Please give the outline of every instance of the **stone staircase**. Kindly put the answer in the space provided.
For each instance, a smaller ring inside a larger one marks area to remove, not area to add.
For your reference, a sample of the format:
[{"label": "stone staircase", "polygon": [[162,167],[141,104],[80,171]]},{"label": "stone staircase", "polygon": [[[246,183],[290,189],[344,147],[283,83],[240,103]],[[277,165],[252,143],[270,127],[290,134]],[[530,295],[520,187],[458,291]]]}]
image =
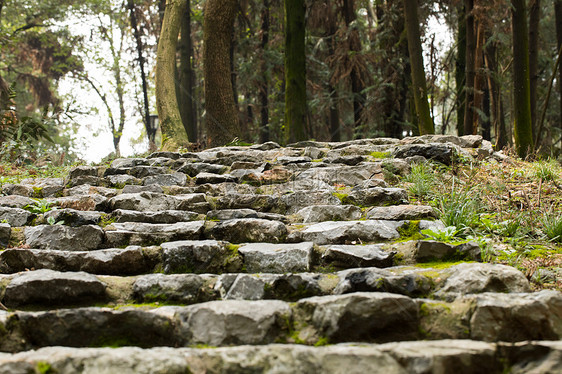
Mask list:
[{"label": "stone staircase", "polygon": [[[117,159],[108,167],[74,167],[66,179],[29,179],[18,185],[3,185],[0,206],[0,244],[8,248],[0,252],[0,300],[5,310],[0,312],[0,373],[453,373],[562,373],[562,294],[554,291],[531,292],[526,276],[512,267],[482,263],[477,243],[453,245],[420,239],[420,230],[444,228],[430,207],[408,204],[408,194],[402,189],[389,187],[387,181],[409,172],[410,164],[430,159],[450,166],[460,157],[503,157],[479,137],[425,136],[405,139],[365,139],[342,143],[304,142],[282,147],[273,142],[246,147],[216,148],[197,153],[157,152],[146,158]],[[469,260],[453,266],[437,266],[439,261]]]}]

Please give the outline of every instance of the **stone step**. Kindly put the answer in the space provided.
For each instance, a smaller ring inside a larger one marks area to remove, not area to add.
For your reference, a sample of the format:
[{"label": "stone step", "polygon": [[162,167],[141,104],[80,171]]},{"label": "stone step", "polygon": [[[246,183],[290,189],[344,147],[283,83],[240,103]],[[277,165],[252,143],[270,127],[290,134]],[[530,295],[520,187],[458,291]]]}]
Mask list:
[{"label": "stone step", "polygon": [[231,273],[219,275],[215,274],[147,274],[133,277],[100,275],[95,276],[85,272],[63,272],[44,269],[23,272],[12,275],[5,275],[0,278],[0,301],[6,306],[12,308],[48,308],[53,306],[104,303],[118,304],[135,303],[158,303],[183,305],[215,300],[250,300],[273,299],[288,301],[296,301],[303,298],[315,296],[340,295],[357,292],[387,292],[416,298],[429,297],[451,302],[460,295],[490,292],[518,293],[530,291],[529,283],[523,274],[517,270],[507,266],[473,263],[464,263],[443,269],[415,267],[363,268],[330,273]]},{"label": "stone step", "polygon": [[293,304],[277,300],[225,300],[205,302],[187,306],[137,307],[108,308],[104,307],[92,307],[33,312],[21,311],[0,313],[3,337],[0,343],[0,351],[14,352],[50,346],[88,347],[110,345],[130,345],[142,347],[207,345],[216,346],[286,342],[311,345],[331,343],[356,342],[380,343],[424,339],[470,339],[491,342],[503,341],[514,342],[530,340],[559,340],[562,336],[562,293],[555,291],[543,291],[535,293],[487,293],[458,296],[453,302],[438,302],[427,299],[413,299],[406,296],[382,292],[358,292],[349,294],[304,298]]},{"label": "stone step", "polygon": [[324,373],[343,374],[380,373],[397,374],[420,373],[499,374],[503,373],[522,374],[556,373],[561,371],[562,342],[540,341],[516,343],[490,343],[468,340],[438,340],[426,342],[405,342],[382,344],[366,344],[356,345],[342,344],[318,347],[283,344],[213,348],[174,348],[168,347],[145,349],[134,347],[108,348],[84,348],[50,347],[14,354],[0,354],[0,374],[44,372],[93,374],[98,373],[147,374],[182,373],[219,373],[223,374],[244,372],[275,373]]}]

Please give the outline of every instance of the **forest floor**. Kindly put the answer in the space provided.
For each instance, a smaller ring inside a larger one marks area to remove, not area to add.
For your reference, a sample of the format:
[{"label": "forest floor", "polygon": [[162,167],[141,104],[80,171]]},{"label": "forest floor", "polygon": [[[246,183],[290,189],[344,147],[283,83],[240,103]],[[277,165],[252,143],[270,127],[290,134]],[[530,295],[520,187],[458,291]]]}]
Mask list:
[{"label": "forest floor", "polygon": [[[535,290],[546,289],[562,290],[562,165],[556,160],[523,161],[515,157],[509,157],[502,161],[491,159],[479,161],[466,161],[455,163],[451,166],[431,162],[413,165],[410,174],[403,176],[393,174],[391,170],[385,172],[385,180],[393,187],[401,187],[408,191],[411,204],[432,205],[447,228],[441,232],[425,233],[431,239],[454,243],[476,241],[481,245],[484,262],[504,264],[516,267],[527,276]],[[16,167],[8,163],[0,163],[0,185],[7,183],[18,183],[27,178],[57,177],[64,178],[71,167],[35,166]]]}]

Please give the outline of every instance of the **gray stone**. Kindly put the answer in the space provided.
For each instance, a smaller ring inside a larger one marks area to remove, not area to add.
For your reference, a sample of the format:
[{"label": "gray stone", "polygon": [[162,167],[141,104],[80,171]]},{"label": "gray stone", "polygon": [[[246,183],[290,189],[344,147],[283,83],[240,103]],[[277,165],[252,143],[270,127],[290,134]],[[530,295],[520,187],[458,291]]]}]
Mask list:
[{"label": "gray stone", "polygon": [[407,203],[408,201],[408,194],[404,189],[398,188],[390,188],[372,187],[374,188],[360,189],[353,188],[350,194],[343,200],[347,200],[350,203],[361,206],[370,206],[393,205]]},{"label": "gray stone", "polygon": [[25,185],[21,184],[8,184],[10,183],[2,185],[2,193],[6,195],[16,195],[26,197],[41,197],[39,196],[35,196],[34,189],[30,186]]},{"label": "gray stone", "polygon": [[102,197],[109,198],[113,197],[117,195],[119,191],[113,188],[110,188],[98,186],[93,186],[86,184],[81,185],[66,189],[64,191],[63,195],[66,196],[82,197],[82,195],[86,195],[95,194],[101,195]]},{"label": "gray stone", "polygon": [[508,294],[498,293],[485,293],[474,296],[466,296],[465,299],[474,300],[473,312],[470,316],[470,335],[472,339],[488,341],[506,341],[511,342],[527,340],[558,340],[562,338],[562,294],[557,291],[545,290],[535,293],[512,293]]},{"label": "gray stone", "polygon": [[483,137],[480,135],[467,135],[459,137],[460,144],[457,144],[464,148],[477,148],[481,145],[483,141]]},{"label": "gray stone", "polygon": [[216,184],[230,182],[236,182],[237,180],[235,177],[229,174],[216,174],[204,172],[199,172],[195,177],[195,183],[198,184],[207,184],[205,183]]},{"label": "gray stone", "polygon": [[272,210],[274,207],[278,206],[278,198],[269,195],[249,194],[232,193],[230,194],[219,197],[216,202],[216,209],[222,210],[225,209],[253,209],[257,211],[267,212]]},{"label": "gray stone", "polygon": [[418,332],[418,308],[415,301],[405,296],[386,293],[374,293],[358,292],[353,294],[315,297],[304,299],[297,302],[294,313],[297,325],[301,324],[307,326],[300,331],[301,339],[307,334],[311,334],[314,338],[325,337],[331,342],[357,342],[361,341],[382,342],[401,340],[416,339]]},{"label": "gray stone", "polygon": [[261,242],[278,243],[284,241],[288,233],[285,225],[281,222],[262,219],[250,218],[245,218],[241,219],[234,219],[220,222],[210,229],[210,234],[214,239],[221,240],[225,240],[233,243],[256,242]]},{"label": "gray stone", "polygon": [[194,154],[187,154],[189,153],[183,154],[178,152],[162,151],[157,151],[159,152],[154,152],[150,154],[147,158],[150,159],[160,158],[164,158],[176,160],[183,156],[189,157],[194,156],[196,155]]},{"label": "gray stone", "polygon": [[243,245],[238,250],[244,259],[244,264],[248,272],[283,273],[309,271],[311,264],[311,258],[313,250],[313,243],[309,242],[294,244],[279,244],[257,243]]},{"label": "gray stone", "polygon": [[430,160],[434,160],[450,166],[458,150],[452,144],[430,143],[428,144],[411,144],[399,146],[393,154],[393,157],[398,158],[405,158],[415,156],[422,156]]},{"label": "gray stone", "polygon": [[234,272],[240,270],[242,263],[241,259],[236,251],[230,251],[226,248],[226,244],[213,240],[196,240],[192,241],[187,240],[183,241],[162,243],[162,257],[163,271],[166,273],[220,273],[224,271]]},{"label": "gray stone", "polygon": [[455,245],[431,240],[421,240],[417,242],[414,257],[416,261],[423,262],[427,262],[445,259],[455,259],[459,260],[466,259],[478,261],[481,261],[481,250],[478,244],[474,242],[470,242],[459,245]]},{"label": "gray stone", "polygon": [[63,273],[45,269],[26,272],[16,275],[8,285],[2,300],[4,304],[10,307],[15,307],[23,305],[67,305],[79,303],[86,301],[102,301],[105,297],[105,291],[106,285],[94,276],[84,272],[71,273],[67,272]]},{"label": "gray stone", "polygon": [[[161,194],[165,193],[161,186],[153,184],[149,185],[125,185],[120,193],[125,194],[147,192],[152,192]],[[148,177],[146,178],[150,178],[152,177]]]},{"label": "gray stone", "polygon": [[418,271],[391,271],[394,269],[364,268],[359,268],[342,271],[338,273],[340,281],[333,291],[334,294],[343,294],[357,292],[386,292],[404,295],[411,297],[421,297],[429,295],[434,289],[435,283],[434,279]]},{"label": "gray stone", "polygon": [[161,224],[169,224],[181,222],[187,222],[197,220],[200,215],[194,212],[175,210],[166,210],[154,212],[141,212],[130,210],[117,209],[112,212],[110,216],[111,219],[115,219],[115,222],[121,223],[126,222],[139,222]]},{"label": "gray stone", "polygon": [[307,179],[322,181],[330,185],[341,184],[348,186],[354,186],[366,180],[370,179],[373,175],[381,173],[382,171],[381,163],[366,163],[361,165],[353,166],[325,167],[323,168],[312,168],[304,171],[295,177],[296,180]]},{"label": "gray stone", "polygon": [[341,201],[330,191],[326,190],[318,190],[316,191],[298,191],[281,196],[280,201],[286,208],[288,214],[295,213],[304,208],[313,205],[341,205]]},{"label": "gray stone", "polygon": [[163,186],[173,186],[171,185],[185,186],[187,182],[187,178],[185,174],[180,172],[176,172],[171,174],[164,174],[149,176],[143,179],[143,185],[146,186],[154,185]]},{"label": "gray stone", "polygon": [[18,227],[23,226],[31,222],[35,215],[26,210],[18,208],[0,207],[0,221],[6,220],[8,224],[13,227]]},{"label": "gray stone", "polygon": [[204,227],[204,221],[192,221],[190,222],[181,222],[170,224],[155,224],[135,222],[115,223],[106,227],[105,232],[107,244],[112,247],[120,247],[126,245],[153,245],[171,241],[184,240],[196,240],[201,238]]},{"label": "gray stone", "polygon": [[257,218],[277,221],[286,222],[289,220],[283,215],[279,214],[258,212],[252,209],[227,209],[225,210],[215,210],[207,212],[207,220],[221,220],[219,221],[241,218]]},{"label": "gray stone", "polygon": [[204,279],[200,276],[193,274],[174,274],[170,275],[158,274],[148,274],[140,277],[133,283],[133,297],[138,302],[163,302],[172,303],[191,304],[210,300],[208,296],[203,289],[204,283]]},{"label": "gray stone", "polygon": [[395,252],[387,252],[382,249],[384,245],[376,244],[371,245],[334,245],[326,247],[321,257],[322,261],[327,264],[330,264],[337,268],[376,267],[382,268],[392,266]]},{"label": "gray stone", "polygon": [[47,220],[51,218],[57,223],[62,222],[66,225],[72,226],[74,227],[86,225],[95,225],[99,224],[101,220],[104,213],[100,212],[90,211],[81,211],[73,209],[55,209],[57,210],[52,210],[44,214],[44,219]]},{"label": "gray stone", "polygon": [[63,178],[27,178],[23,180],[20,183],[30,185],[34,188],[34,192],[44,198],[49,197],[55,197],[61,195],[65,187]]},{"label": "gray stone", "polygon": [[284,331],[287,327],[286,322],[291,316],[291,309],[287,303],[275,300],[253,301],[230,300],[208,302],[187,307],[178,312],[182,330],[191,344],[204,344],[216,346],[238,344],[265,344],[274,342]]},{"label": "gray stone", "polygon": [[114,160],[113,160],[111,164],[112,169],[113,168],[129,168],[142,165],[146,166],[149,164],[147,159],[141,158],[118,158]]},{"label": "gray stone", "polygon": [[313,205],[299,210],[296,214],[299,220],[305,223],[312,223],[328,221],[338,221],[359,220],[362,215],[362,210],[358,207],[351,205],[336,206],[332,205]]},{"label": "gray stone", "polygon": [[127,170],[128,174],[141,179],[146,177],[160,175],[169,173],[169,169],[165,167],[145,166],[140,165],[132,167]]},{"label": "gray stone", "polygon": [[68,251],[50,250],[22,249],[18,248],[5,250],[0,253],[0,272],[5,273],[14,273],[24,271],[28,269],[49,269],[59,271],[82,271],[94,274],[119,275],[132,275],[150,272],[154,266],[144,255],[141,247],[130,246],[124,249],[108,249],[92,251]]},{"label": "gray stone", "polygon": [[140,193],[122,194],[110,199],[108,203],[111,210],[121,209],[126,210],[148,211],[171,210],[177,209],[178,201],[175,197],[151,192],[142,192]]},{"label": "gray stone", "polygon": [[72,227],[61,225],[40,225],[38,226],[25,228],[25,237],[26,243],[30,248],[69,251],[86,251],[98,249],[102,246],[104,239],[104,232],[100,227],[92,225],[87,225],[76,227]]},{"label": "gray stone", "polygon": [[138,185],[142,182],[141,180],[130,175],[124,174],[120,174],[116,175],[110,175],[105,177],[105,178],[109,183],[110,186],[115,187],[122,187],[126,185]]},{"label": "gray stone", "polygon": [[374,207],[367,212],[367,218],[370,219],[403,220],[415,220],[436,218],[436,214],[433,208],[429,206],[415,205],[397,205],[395,206],[388,206]]},{"label": "gray stone", "polygon": [[79,176],[74,178],[67,181],[66,185],[69,187],[75,187],[83,185],[94,186],[103,186],[107,185],[107,181],[103,178],[98,176]]},{"label": "gray stone", "polygon": [[56,205],[62,209],[67,208],[84,211],[106,211],[108,204],[108,199],[100,194],[95,193],[88,195],[68,196],[64,197],[51,199],[46,199]]},{"label": "gray stone", "polygon": [[325,155],[326,151],[325,149],[322,149],[314,147],[306,147],[304,150],[303,155],[315,160],[317,159],[321,159]]},{"label": "gray stone", "polygon": [[8,246],[10,241],[11,235],[11,227],[9,223],[0,223],[0,247],[4,248]]},{"label": "gray stone", "polygon": [[364,242],[372,242],[397,239],[401,236],[398,232],[398,228],[402,226],[403,222],[375,220],[369,220],[365,221],[352,221],[342,222],[328,221],[307,226],[301,231],[294,231],[289,236],[289,240],[300,241],[311,241],[317,244],[354,244]]},{"label": "gray stone", "polygon": [[264,298],[265,293],[265,289],[266,283],[261,279],[257,277],[246,274],[238,274],[224,297],[225,300],[260,300]]},{"label": "gray stone", "polygon": [[310,157],[306,156],[281,156],[276,159],[276,162],[282,164],[302,163],[311,162],[312,160]]},{"label": "gray stone", "polygon": [[558,373],[562,372],[562,345],[560,341],[543,341],[539,342],[498,343],[500,356],[506,358],[505,361],[510,363],[509,369],[511,374],[531,374]]},{"label": "gray stone", "polygon": [[87,176],[98,177],[99,175],[98,170],[99,172],[99,167],[91,166],[77,166],[72,168],[71,168],[68,174],[68,179],[72,180],[78,177]]},{"label": "gray stone", "polygon": [[352,166],[354,166],[364,161],[365,161],[365,157],[360,155],[349,155],[347,156],[342,156],[326,157],[323,161],[327,163],[334,164],[342,164]]},{"label": "gray stone", "polygon": [[257,144],[250,146],[250,149],[255,150],[267,151],[268,150],[278,149],[282,147],[278,144],[278,143],[270,141],[265,143],[259,144]]},{"label": "gray stone", "polygon": [[497,264],[464,263],[450,267],[443,272],[445,276],[448,276],[442,288],[435,294],[442,297],[449,293],[457,294],[468,294],[488,292],[511,293],[531,292],[529,282],[523,273],[513,267]]},{"label": "gray stone", "polygon": [[197,174],[204,172],[206,173],[221,174],[227,171],[227,166],[205,163],[201,163],[197,162],[195,163],[187,162],[176,171],[184,173],[194,178]]},{"label": "gray stone", "polygon": [[34,200],[28,197],[21,196],[15,195],[10,195],[8,196],[0,196],[0,207],[20,208],[20,209],[25,207],[28,205],[32,205],[34,204]]}]

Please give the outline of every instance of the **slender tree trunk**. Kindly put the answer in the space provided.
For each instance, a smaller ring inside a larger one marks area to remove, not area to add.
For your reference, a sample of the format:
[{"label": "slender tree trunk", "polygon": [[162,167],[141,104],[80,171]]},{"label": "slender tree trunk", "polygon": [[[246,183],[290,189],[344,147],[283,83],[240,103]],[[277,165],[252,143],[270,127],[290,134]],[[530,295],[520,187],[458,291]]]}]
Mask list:
[{"label": "slender tree trunk", "polygon": [[414,97],[415,107],[418,119],[418,124],[420,135],[429,134],[434,134],[434,125],[431,116],[427,96],[427,89],[423,61],[421,41],[419,26],[418,5],[417,0],[404,0],[404,5],[405,25],[407,33],[411,69],[412,81],[412,86]]},{"label": "slender tree trunk", "polygon": [[[339,112],[339,97],[337,89],[332,83],[327,83],[326,88],[329,93],[330,102],[329,115],[329,121],[330,141],[337,142],[341,141],[340,113]],[[330,38],[328,45],[328,52],[330,56],[334,56],[336,48],[336,34],[338,26],[336,17],[332,17],[332,22],[328,25],[327,25]]]},{"label": "slender tree trunk", "polygon": [[[531,121],[533,128],[536,129],[537,117],[537,93],[538,71],[538,59],[539,37],[540,7],[540,0],[530,0],[529,7],[529,36],[528,34],[529,42],[529,64],[530,86]],[[537,135],[535,134],[535,140]]]},{"label": "slender tree trunk", "polygon": [[[557,37],[558,51],[562,45],[562,0],[555,0],[554,7],[555,5],[555,13],[556,35]],[[562,131],[562,69],[559,69],[558,90],[559,88],[560,100],[559,104],[560,106],[560,111],[559,113],[560,117],[559,123],[560,121],[560,128]]]},{"label": "slender tree trunk", "polygon": [[466,14],[465,18],[466,26],[466,62],[465,67],[466,71],[465,86],[465,107],[464,114],[463,131],[458,135],[470,134],[474,121],[474,95],[475,67],[475,52],[476,46],[475,23],[473,11],[474,4],[474,0],[465,0],[465,8]]},{"label": "slender tree trunk", "polygon": [[136,13],[136,8],[133,0],[129,0],[127,6],[129,10],[131,27],[133,31],[133,35],[136,43],[137,58],[140,72],[143,97],[143,122],[149,142],[149,149],[154,150],[156,149],[155,141],[156,129],[151,129],[150,124],[150,114],[148,94],[148,89],[147,76],[145,70],[146,59],[145,59],[143,54],[144,48],[138,24]]},{"label": "slender tree trunk", "polygon": [[350,75],[351,85],[353,97],[354,121],[354,135],[360,135],[356,132],[360,131],[362,120],[362,115],[366,99],[365,95],[362,91],[364,90],[364,85],[361,78],[361,73],[353,62],[354,56],[361,52],[362,48],[359,32],[353,23],[357,18],[354,0],[343,0],[343,10],[348,36],[348,42],[352,65]]},{"label": "slender tree trunk", "polygon": [[508,144],[506,131],[505,120],[503,113],[501,93],[501,87],[498,80],[499,70],[498,72],[497,53],[497,42],[493,41],[493,42],[488,43],[485,52],[485,59],[486,67],[489,72],[487,76],[488,86],[490,93],[491,112],[493,121],[493,126],[495,134],[495,143],[496,149],[501,150]]},{"label": "slender tree trunk", "polygon": [[513,59],[513,75],[514,107],[514,126],[515,144],[518,154],[521,158],[525,158],[529,151],[533,151],[533,135],[531,119],[530,88],[529,63],[529,52],[528,39],[527,14],[525,0],[511,0],[512,6]]},{"label": "slender tree trunk", "polygon": [[182,119],[182,123],[190,141],[194,143],[198,141],[198,132],[194,92],[195,80],[195,71],[193,67],[193,48],[191,34],[191,0],[186,0],[187,4],[181,25],[181,36],[179,48],[180,57],[179,78],[179,101],[180,112]]},{"label": "slender tree trunk", "polygon": [[237,108],[234,99],[234,92],[232,84],[230,55],[234,22],[238,5],[238,0],[206,0],[203,29],[204,33],[204,61],[205,95],[207,142],[211,147],[224,145],[241,136]]},{"label": "slender tree trunk", "polygon": [[479,123],[481,122],[479,112],[483,110],[483,94],[485,79],[483,72],[483,47],[485,42],[484,37],[484,28],[482,22],[478,22],[476,42],[476,47],[474,56],[475,60],[474,65],[475,74],[474,83],[474,92],[473,121],[470,130],[470,134],[474,135],[478,134]]},{"label": "slender tree trunk", "polygon": [[176,49],[181,22],[187,3],[183,0],[167,0],[158,46],[156,70],[156,101],[163,137],[163,148],[169,150],[174,150],[188,144],[188,137],[183,126],[177,100],[175,83],[176,59]]},{"label": "slender tree trunk", "polygon": [[261,46],[262,58],[260,63],[261,77],[262,80],[259,91],[260,111],[260,134],[259,138],[261,143],[269,142],[270,138],[269,119],[269,81],[268,68],[266,54],[269,42],[270,16],[270,5],[269,0],[264,0],[262,13],[261,16]]},{"label": "slender tree trunk", "polygon": [[457,97],[456,103],[457,107],[457,131],[458,135],[462,135],[464,132],[464,124],[465,108],[466,92],[465,88],[466,76],[466,21],[466,13],[464,4],[459,4],[458,11],[458,22],[457,45],[457,54],[455,64],[455,77]]},{"label": "slender tree trunk", "polygon": [[306,136],[305,123],[307,119],[306,80],[305,30],[305,14],[306,6],[304,0],[285,0],[285,79],[286,83],[285,96],[285,137],[288,142],[293,142],[305,140]]}]

